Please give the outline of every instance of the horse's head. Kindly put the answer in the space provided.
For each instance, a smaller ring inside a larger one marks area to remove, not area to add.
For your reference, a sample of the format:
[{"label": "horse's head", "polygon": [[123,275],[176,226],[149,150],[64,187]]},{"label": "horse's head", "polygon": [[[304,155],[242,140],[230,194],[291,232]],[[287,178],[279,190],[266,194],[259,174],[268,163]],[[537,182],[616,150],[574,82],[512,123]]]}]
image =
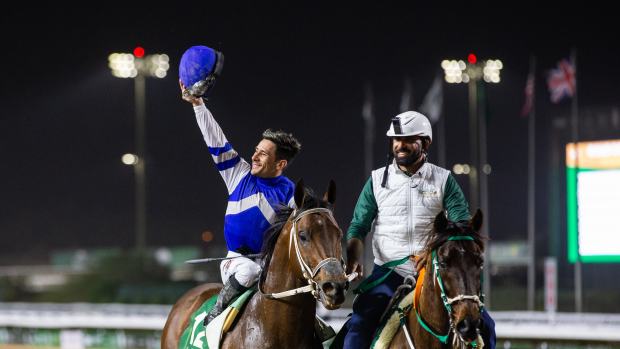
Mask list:
[{"label": "horse's head", "polygon": [[343,233],[334,218],[332,212],[336,191],[335,183],[330,181],[326,192],[322,200],[313,197],[304,187],[303,181],[301,179],[296,185],[294,198],[297,208],[287,224],[290,234],[289,239],[290,243],[289,248],[290,261],[297,276],[311,284],[315,285],[316,289],[313,295],[328,309],[338,309],[345,300],[345,293],[349,286],[344,267],[341,243]]},{"label": "horse's head", "polygon": [[482,214],[479,209],[468,223],[456,223],[448,221],[443,211],[436,216],[433,230],[425,249],[428,253],[427,266],[432,265],[436,284],[440,286],[438,292],[441,292],[442,300],[450,318],[450,326],[457,338],[466,343],[470,343],[478,338],[478,330],[481,324],[481,312],[483,304],[481,289],[481,276],[484,258],[484,242],[480,232],[482,221]]}]

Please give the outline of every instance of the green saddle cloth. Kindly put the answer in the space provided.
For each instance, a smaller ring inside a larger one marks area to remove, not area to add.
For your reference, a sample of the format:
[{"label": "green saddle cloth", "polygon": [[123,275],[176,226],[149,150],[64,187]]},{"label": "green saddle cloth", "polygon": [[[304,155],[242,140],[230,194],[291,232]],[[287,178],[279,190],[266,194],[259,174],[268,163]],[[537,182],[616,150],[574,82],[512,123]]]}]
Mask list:
[{"label": "green saddle cloth", "polygon": [[[215,294],[202,304],[191,316],[188,325],[179,340],[179,349],[210,349],[207,343],[204,320],[207,315],[214,306],[217,300],[218,294]],[[237,299],[233,300],[229,306],[239,309],[242,307],[256,290],[257,289],[250,289],[240,295]]]}]

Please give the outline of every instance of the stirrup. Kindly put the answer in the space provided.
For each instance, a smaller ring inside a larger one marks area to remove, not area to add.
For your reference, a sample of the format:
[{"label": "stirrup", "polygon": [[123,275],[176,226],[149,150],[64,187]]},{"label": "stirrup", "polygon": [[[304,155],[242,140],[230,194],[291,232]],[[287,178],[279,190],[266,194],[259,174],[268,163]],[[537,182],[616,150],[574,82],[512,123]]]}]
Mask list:
[{"label": "stirrup", "polygon": [[217,297],[217,299],[212,309],[207,315],[204,320],[204,324],[205,326],[223,312],[232,302],[232,301],[245,292],[248,288],[240,284],[235,278],[235,273],[229,277],[228,281],[224,284]]}]

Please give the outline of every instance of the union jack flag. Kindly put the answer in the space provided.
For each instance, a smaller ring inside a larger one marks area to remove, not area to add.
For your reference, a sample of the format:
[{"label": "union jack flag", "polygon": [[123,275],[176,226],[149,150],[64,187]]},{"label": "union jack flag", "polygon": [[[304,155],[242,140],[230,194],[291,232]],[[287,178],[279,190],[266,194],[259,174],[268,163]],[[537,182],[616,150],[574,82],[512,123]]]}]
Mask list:
[{"label": "union jack flag", "polygon": [[575,68],[571,61],[563,58],[558,64],[557,68],[551,70],[547,78],[548,88],[551,95],[551,101],[554,103],[558,103],[565,97],[573,97],[576,91]]}]

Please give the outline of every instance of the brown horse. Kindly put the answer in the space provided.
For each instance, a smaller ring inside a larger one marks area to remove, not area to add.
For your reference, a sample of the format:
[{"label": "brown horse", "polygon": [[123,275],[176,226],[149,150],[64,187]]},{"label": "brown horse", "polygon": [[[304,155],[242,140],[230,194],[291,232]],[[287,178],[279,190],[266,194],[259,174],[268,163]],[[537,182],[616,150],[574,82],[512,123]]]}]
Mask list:
[{"label": "brown horse", "polygon": [[[343,234],[333,217],[331,208],[335,200],[335,185],[331,180],[322,201],[315,198],[300,180],[296,185],[294,199],[298,209],[282,208],[267,235],[263,250],[264,267],[258,283],[258,290],[247,303],[232,329],[223,338],[220,348],[311,348],[317,345],[314,335],[314,327],[317,299],[328,309],[338,309],[344,301],[349,282],[345,273],[341,244]],[[189,322],[189,318],[204,302],[221,289],[222,284],[206,284],[191,289],[176,302],[169,315],[161,339],[161,348],[177,348],[179,339]]]},{"label": "brown horse", "polygon": [[480,229],[482,222],[482,214],[479,209],[467,226],[448,222],[443,212],[436,216],[433,229],[428,237],[422,254],[426,268],[423,278],[423,282],[418,305],[409,311],[407,318],[407,331],[401,326],[389,348],[411,348],[410,340],[416,348],[450,348],[483,347],[479,334],[483,297],[481,291],[484,244],[484,240],[480,234]]}]

